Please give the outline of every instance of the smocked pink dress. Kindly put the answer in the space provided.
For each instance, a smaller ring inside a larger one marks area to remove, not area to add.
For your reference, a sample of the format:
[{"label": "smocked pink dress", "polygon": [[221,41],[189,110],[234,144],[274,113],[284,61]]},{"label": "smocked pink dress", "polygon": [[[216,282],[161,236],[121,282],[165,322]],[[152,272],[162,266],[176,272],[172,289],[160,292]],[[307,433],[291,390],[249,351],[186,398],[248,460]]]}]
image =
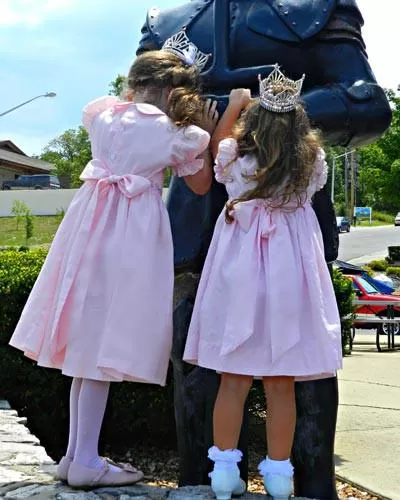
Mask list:
[{"label": "smocked pink dress", "polygon": [[[340,320],[331,279],[324,258],[323,242],[317,219],[310,203],[314,193],[326,183],[327,167],[321,150],[307,191],[304,195],[304,205],[297,208],[295,204],[282,209],[273,209],[267,200],[254,200],[237,204],[233,211],[234,223],[226,224],[224,210],[217,221],[213,238],[201,277],[184,354],[184,360],[216,371],[260,377],[267,376],[294,376],[299,379],[320,378],[333,375],[342,364]],[[237,158],[237,142],[233,139],[226,139],[220,143],[215,169],[217,180],[225,185],[231,200],[253,187],[243,177],[242,173],[253,174],[257,166],[255,158],[248,156]]]},{"label": "smocked pink dress", "polygon": [[132,381],[165,384],[172,339],[173,250],[169,218],[161,196],[165,168],[171,166],[178,176],[192,175],[202,168],[203,161],[195,158],[208,147],[210,134],[194,126],[179,130],[162,111],[152,105],[124,103],[113,97],[104,97],[91,103],[84,108],[83,121],[90,134],[93,157],[80,176],[85,182],[73,200],[56,235],[45,263],[28,300],[10,343],[43,366],[60,369],[66,375],[106,381]]}]

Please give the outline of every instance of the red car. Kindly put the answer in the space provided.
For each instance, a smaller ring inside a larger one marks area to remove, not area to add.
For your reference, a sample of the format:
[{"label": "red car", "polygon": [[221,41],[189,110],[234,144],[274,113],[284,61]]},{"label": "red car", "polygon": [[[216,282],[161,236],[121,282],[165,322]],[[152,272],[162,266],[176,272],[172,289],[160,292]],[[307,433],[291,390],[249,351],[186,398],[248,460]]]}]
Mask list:
[{"label": "red car", "polygon": [[[397,335],[400,331],[400,296],[384,294],[380,293],[377,288],[376,288],[361,275],[345,275],[346,278],[352,280],[354,289],[359,299],[365,301],[398,301],[399,305],[394,307],[395,315],[399,317],[399,323],[395,323],[394,334]],[[355,311],[356,313],[365,315],[372,314],[379,316],[385,317],[386,315],[387,306],[383,304],[382,306],[374,304],[369,305],[361,305],[356,307]],[[359,323],[355,322],[354,325],[356,328],[367,329],[375,329],[377,324]],[[378,326],[378,332],[381,334],[387,334],[387,324],[383,323]]]}]

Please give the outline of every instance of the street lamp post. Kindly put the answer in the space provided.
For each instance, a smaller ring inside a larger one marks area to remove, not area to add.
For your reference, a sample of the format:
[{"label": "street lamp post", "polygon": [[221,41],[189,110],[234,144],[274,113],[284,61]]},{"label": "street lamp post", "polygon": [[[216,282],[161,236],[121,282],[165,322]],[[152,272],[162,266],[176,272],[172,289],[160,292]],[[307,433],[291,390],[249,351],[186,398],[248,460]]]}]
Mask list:
[{"label": "street lamp post", "polygon": [[55,97],[57,93],[53,92],[47,92],[47,93],[40,95],[39,95],[24,102],[4,112],[0,113],[0,117],[1,117],[25,105],[33,101],[42,97]]},{"label": "street lamp post", "polygon": [[[335,180],[335,176],[336,160],[342,157],[346,157],[347,160],[347,155],[354,153],[357,150],[353,150],[351,151],[347,151],[344,153],[333,157],[332,166],[331,188],[331,199],[333,204],[334,202]],[[347,164],[346,167],[344,168],[347,168]]]}]

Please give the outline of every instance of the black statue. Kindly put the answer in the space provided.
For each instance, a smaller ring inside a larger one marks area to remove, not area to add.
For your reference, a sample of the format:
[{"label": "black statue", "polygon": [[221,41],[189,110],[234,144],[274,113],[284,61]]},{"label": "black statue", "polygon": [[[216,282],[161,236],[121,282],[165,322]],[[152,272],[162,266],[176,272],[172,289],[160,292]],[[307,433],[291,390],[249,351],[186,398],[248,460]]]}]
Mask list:
[{"label": "black statue", "polygon": [[[326,142],[332,145],[353,146],[374,140],[384,132],[391,120],[391,112],[383,90],[378,86],[368,63],[361,31],[363,20],[354,0],[191,0],[176,8],[163,11],[152,9],[143,28],[138,54],[147,50],[159,49],[168,37],[186,27],[189,38],[205,53],[214,54],[204,72],[205,93],[219,102],[219,112],[224,110],[229,92],[234,86],[251,88],[254,96],[258,90],[257,75],[267,76],[276,61],[288,77],[296,80],[306,73],[303,99],[312,122],[322,130]],[[175,294],[173,363],[175,386],[175,407],[180,459],[180,485],[208,484],[207,448],[212,444],[212,412],[219,381],[216,373],[182,363],[182,356],[198,281],[216,219],[226,200],[225,188],[215,182],[210,193],[203,197],[194,195],[181,179],[174,178],[170,187],[168,205],[175,245],[176,290]],[[337,379],[329,378],[319,381],[296,383],[297,425],[293,454],[296,495],[321,499],[337,499],[334,473],[333,450],[338,402]],[[335,216],[327,189],[316,194],[314,206],[324,238],[327,264],[336,259],[338,250]],[[247,452],[247,422],[245,417],[239,449]],[[246,452],[241,472],[243,479],[247,478]]]}]

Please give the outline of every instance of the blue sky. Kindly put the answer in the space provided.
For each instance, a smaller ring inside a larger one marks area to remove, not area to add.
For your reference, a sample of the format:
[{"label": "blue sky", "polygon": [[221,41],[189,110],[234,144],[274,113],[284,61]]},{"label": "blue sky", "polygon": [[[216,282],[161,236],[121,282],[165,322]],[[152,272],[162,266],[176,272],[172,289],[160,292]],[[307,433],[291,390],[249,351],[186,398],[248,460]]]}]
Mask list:
[{"label": "blue sky", "polygon": [[[109,83],[119,73],[125,74],[133,59],[140,33],[148,8],[155,6],[165,8],[182,4],[183,0],[1,0],[0,35],[0,112],[31,98],[49,91],[57,92],[57,97],[38,100],[0,119],[0,138],[12,140],[28,154],[40,153],[47,142],[64,131],[80,124],[80,113],[83,105],[93,98],[107,93]],[[357,0],[365,19],[364,37],[367,44],[372,67],[379,81],[383,86],[394,88],[400,83],[400,70],[395,53],[398,48],[397,25],[400,14],[400,0]]]}]

